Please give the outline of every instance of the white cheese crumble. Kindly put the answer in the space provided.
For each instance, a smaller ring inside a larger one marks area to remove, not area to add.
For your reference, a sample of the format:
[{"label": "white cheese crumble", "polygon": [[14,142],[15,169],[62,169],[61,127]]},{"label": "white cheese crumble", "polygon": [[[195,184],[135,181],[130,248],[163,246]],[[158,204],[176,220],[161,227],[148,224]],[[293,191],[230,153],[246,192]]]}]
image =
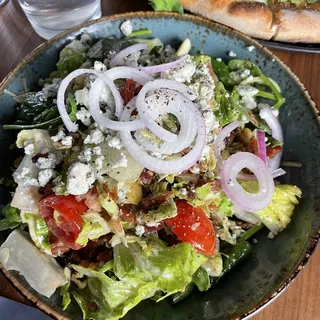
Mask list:
[{"label": "white cheese crumble", "polygon": [[66,136],[61,140],[61,144],[64,146],[72,146],[73,137],[71,136]]},{"label": "white cheese crumble", "polygon": [[257,107],[257,103],[256,102],[252,96],[243,96],[241,100],[239,100],[243,103],[244,107],[250,110],[252,110],[256,108]]},{"label": "white cheese crumble", "polygon": [[103,63],[99,61],[95,61],[94,64],[94,69],[97,71],[105,72],[107,69],[107,67]]},{"label": "white cheese crumble", "polygon": [[72,146],[73,137],[71,136],[67,136],[63,130],[59,130],[59,131],[56,135],[51,137],[51,140],[56,143],[59,142],[64,146]]},{"label": "white cheese crumble", "polygon": [[112,168],[119,168],[123,167],[126,168],[128,163],[128,161],[126,157],[122,152],[121,155],[117,158],[115,162],[112,166]]},{"label": "white cheese crumble", "polygon": [[187,189],[185,188],[181,188],[179,191],[182,195],[186,196],[187,194]]},{"label": "white cheese crumble", "polygon": [[122,203],[125,199],[125,192],[121,189],[119,189],[117,193],[118,197],[118,202]]},{"label": "white cheese crumble", "polygon": [[140,225],[137,225],[135,229],[135,232],[137,236],[141,237],[145,232],[145,227]]},{"label": "white cheese crumble", "polygon": [[117,137],[108,136],[107,141],[108,146],[112,148],[114,148],[118,150],[120,150],[123,146],[121,140]]},{"label": "white cheese crumble", "polygon": [[189,56],[187,60],[182,63],[179,67],[173,69],[169,69],[169,70],[162,73],[162,77],[172,80],[174,80],[182,83],[186,82],[190,82],[192,77],[196,71],[196,64],[190,56]]},{"label": "white cheese crumble", "polygon": [[222,58],[218,58],[220,57],[216,58],[216,61],[221,62],[222,62]]},{"label": "white cheese crumble", "polygon": [[231,51],[229,53],[230,58],[231,57],[236,57],[237,55],[235,52]]},{"label": "white cheese crumble", "polygon": [[67,176],[67,182],[66,189],[69,194],[76,195],[80,195],[84,194],[89,191],[90,187],[91,187],[95,180],[95,178],[93,170],[91,166],[87,164],[84,164],[80,162],[76,162],[69,168]]},{"label": "white cheese crumble", "polygon": [[30,155],[31,155],[35,152],[35,148],[34,144],[28,141],[25,141],[24,146],[24,148],[25,154]]},{"label": "white cheese crumble", "polygon": [[97,170],[100,170],[103,166],[103,161],[104,157],[100,156],[102,157],[98,157],[95,161],[95,165]]},{"label": "white cheese crumble", "polygon": [[248,46],[247,49],[250,53],[251,52],[256,48],[252,45],[250,46]]},{"label": "white cheese crumble", "polygon": [[58,152],[54,152],[56,153],[49,153],[47,156],[38,158],[35,164],[39,169],[53,169],[63,160],[63,156],[62,153]]},{"label": "white cheese crumble", "polygon": [[39,185],[42,187],[46,186],[49,181],[53,178],[55,178],[57,174],[55,170],[51,169],[44,169],[39,172],[38,177]]},{"label": "white cheese crumble", "polygon": [[130,20],[126,20],[128,21],[123,22],[120,27],[120,29],[122,33],[124,36],[128,36],[132,34],[133,28],[131,23]]},{"label": "white cheese crumble", "polygon": [[257,88],[250,86],[240,85],[236,87],[236,89],[240,96],[244,97],[247,96],[252,97],[256,95],[259,91]]},{"label": "white cheese crumble", "polygon": [[84,125],[89,126],[91,125],[91,116],[90,112],[83,107],[81,107],[79,111],[76,112],[76,118],[81,121]]},{"label": "white cheese crumble", "polygon": [[103,134],[99,129],[94,129],[96,130],[92,130],[89,135],[85,138],[84,143],[85,144],[99,144],[104,141],[104,137],[105,138]]},{"label": "white cheese crumble", "polygon": [[78,157],[79,161],[83,162],[87,162],[91,161],[92,156],[92,152],[91,148],[86,148],[82,150]]},{"label": "white cheese crumble", "polygon": [[85,106],[86,107],[88,107],[89,99],[88,100],[89,95],[89,91],[88,88],[84,87],[83,89],[75,91],[75,99],[77,104],[81,104]]}]

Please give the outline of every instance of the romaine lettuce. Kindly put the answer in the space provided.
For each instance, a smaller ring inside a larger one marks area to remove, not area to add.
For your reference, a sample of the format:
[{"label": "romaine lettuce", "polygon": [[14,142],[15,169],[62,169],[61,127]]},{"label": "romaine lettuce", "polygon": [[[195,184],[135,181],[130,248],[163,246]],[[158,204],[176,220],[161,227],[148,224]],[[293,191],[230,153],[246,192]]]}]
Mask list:
[{"label": "romaine lettuce", "polygon": [[[87,288],[72,293],[83,311],[84,317],[97,320],[114,320],[119,319],[142,300],[151,297],[158,291],[162,291],[166,295],[159,298],[162,299],[176,292],[183,291],[188,284],[192,281],[192,276],[206,260],[207,258],[194,250],[190,244],[186,243],[181,243],[172,247],[167,247],[165,243],[158,239],[149,239],[146,246],[142,246],[137,242],[127,245],[120,244],[114,248],[114,264],[113,268],[114,276],[108,276],[103,269],[98,271],[78,266],[72,266],[76,271],[89,277]],[[94,304],[95,308],[88,308],[89,304]]]}]

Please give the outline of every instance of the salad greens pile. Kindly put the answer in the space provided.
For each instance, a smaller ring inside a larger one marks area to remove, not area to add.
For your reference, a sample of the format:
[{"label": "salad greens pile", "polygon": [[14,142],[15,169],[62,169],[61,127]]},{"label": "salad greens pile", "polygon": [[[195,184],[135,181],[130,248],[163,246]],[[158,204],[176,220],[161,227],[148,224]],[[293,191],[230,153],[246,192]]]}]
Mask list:
[{"label": "salad greens pile", "polygon": [[[13,123],[5,125],[4,130],[18,130],[16,145],[25,152],[16,162],[12,181],[3,178],[0,182],[15,191],[11,201],[1,212],[0,231],[14,229],[0,249],[0,261],[6,269],[19,271],[36,291],[48,297],[59,289],[62,309],[67,310],[72,302],[77,302],[82,310],[84,319],[118,320],[143,300],[149,298],[158,301],[169,299],[176,304],[196,290],[207,291],[238,263],[250,255],[254,235],[266,225],[271,239],[288,226],[301,193],[297,186],[274,183],[273,179],[285,173],[279,166],[283,144],[282,130],[277,117],[285,100],[277,83],[262,72],[256,64],[248,60],[234,59],[227,62],[204,54],[190,55],[191,42],[187,38],[177,50],[157,39],[138,38],[152,32],[147,29],[132,32],[129,21],[120,28],[125,36],[121,39],[102,39],[94,43],[89,34],[84,33],[63,48],[54,72],[40,82],[41,90],[17,95],[9,92],[18,104]],[[178,1],[150,1],[154,9],[184,12]],[[90,92],[100,86],[103,82],[98,102],[101,113],[94,113],[94,97]],[[130,132],[120,126],[138,124]],[[236,169],[229,177],[226,172],[228,165]],[[110,129],[109,123],[118,123],[119,130]],[[144,86],[150,86],[150,90],[143,95]],[[239,154],[244,160],[233,161]],[[144,112],[149,113],[150,119],[145,120]],[[18,252],[23,252],[24,257],[21,262]],[[66,90],[61,93],[64,83]]]}]

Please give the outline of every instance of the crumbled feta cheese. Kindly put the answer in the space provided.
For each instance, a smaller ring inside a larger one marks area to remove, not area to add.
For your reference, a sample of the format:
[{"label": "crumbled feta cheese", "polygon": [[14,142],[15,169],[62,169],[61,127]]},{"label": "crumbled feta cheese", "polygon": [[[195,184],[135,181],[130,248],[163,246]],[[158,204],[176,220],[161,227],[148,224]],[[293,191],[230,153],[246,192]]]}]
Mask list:
[{"label": "crumbled feta cheese", "polygon": [[89,126],[91,125],[91,116],[90,112],[83,107],[82,106],[80,110],[76,112],[76,118],[81,121],[84,125]]},{"label": "crumbled feta cheese", "polygon": [[222,58],[218,58],[220,57],[216,58],[216,61],[221,62],[222,60]]},{"label": "crumbled feta cheese", "polygon": [[137,225],[135,229],[135,232],[137,236],[141,237],[145,232],[145,227],[140,225]]},{"label": "crumbled feta cheese", "polygon": [[133,53],[123,58],[123,60],[122,64],[125,66],[133,68],[137,68],[139,65],[138,61],[141,55],[141,52],[139,51],[134,53]]},{"label": "crumbled feta cheese", "polygon": [[30,170],[29,168],[25,167],[23,167],[21,171],[16,177],[17,181],[22,179],[24,178],[29,174]]},{"label": "crumbled feta cheese", "polygon": [[87,162],[91,161],[92,156],[92,152],[91,148],[85,148],[79,155],[78,157],[79,161],[83,162]]},{"label": "crumbled feta cheese", "polygon": [[118,168],[125,167],[123,168],[127,167],[128,161],[126,157],[122,152],[121,155],[117,158],[115,162],[112,166],[113,169]]},{"label": "crumbled feta cheese", "polygon": [[31,155],[35,152],[35,148],[34,144],[27,141],[24,144],[24,148],[25,154],[30,155]]},{"label": "crumbled feta cheese", "polygon": [[120,203],[124,201],[125,199],[125,193],[121,188],[120,191],[119,189],[117,193],[118,197],[118,202],[120,202]]},{"label": "crumbled feta cheese", "polygon": [[95,61],[94,64],[94,69],[97,71],[105,72],[107,69],[105,65],[101,62],[99,61]]},{"label": "crumbled feta cheese", "polygon": [[195,174],[199,174],[200,173],[200,169],[198,165],[196,165],[192,167],[188,170],[192,173]]},{"label": "crumbled feta cheese", "polygon": [[103,167],[103,161],[104,157],[98,157],[95,161],[96,169],[99,170]]},{"label": "crumbled feta cheese", "polygon": [[202,153],[200,159],[200,161],[205,161],[208,157],[209,159],[211,147],[209,146],[211,145],[205,145]]},{"label": "crumbled feta cheese", "polygon": [[252,110],[256,108],[257,107],[257,103],[256,102],[252,96],[243,96],[241,100],[239,100],[243,103],[244,107],[250,110]]},{"label": "crumbled feta cheese", "polygon": [[229,74],[232,80],[239,84],[242,80],[247,79],[249,76],[250,78],[250,70],[246,69],[245,70],[241,70],[229,72],[231,73]]},{"label": "crumbled feta cheese", "polygon": [[247,49],[250,53],[251,52],[256,48],[252,45],[250,46],[248,46]]},{"label": "crumbled feta cheese", "polygon": [[23,183],[24,186],[30,186],[39,187],[39,183],[37,179],[27,176],[24,180]]},{"label": "crumbled feta cheese", "polygon": [[185,188],[181,188],[179,191],[182,195],[186,196],[187,194],[187,189]]},{"label": "crumbled feta cheese", "polygon": [[44,169],[39,172],[38,177],[39,185],[42,187],[46,186],[48,182],[52,179],[56,177],[57,174],[55,170],[51,169]]},{"label": "crumbled feta cheese", "polygon": [[64,137],[61,141],[61,144],[64,146],[72,146],[73,138],[72,136],[68,136]]},{"label": "crumbled feta cheese", "polygon": [[89,135],[85,138],[84,143],[85,144],[99,144],[104,141],[104,137],[105,138],[103,134],[99,129],[94,129],[96,130],[92,130]]},{"label": "crumbled feta cheese", "polygon": [[126,20],[128,21],[123,22],[120,27],[120,29],[122,33],[124,36],[128,36],[132,34],[132,32],[133,28],[131,23],[130,20]]},{"label": "crumbled feta cheese", "polygon": [[63,130],[59,130],[57,134],[56,135],[51,137],[51,140],[54,142],[58,142],[62,140],[66,135],[64,131]]},{"label": "crumbled feta cheese", "polygon": [[83,89],[75,91],[75,94],[74,92],[76,103],[78,104],[85,105],[83,106],[88,107],[88,102],[89,92],[88,88],[84,87]]},{"label": "crumbled feta cheese", "polygon": [[45,98],[52,97],[56,97],[57,95],[58,90],[60,85],[61,79],[59,78],[55,78],[51,81],[53,82],[50,84],[45,85],[43,89],[42,88],[43,97]]},{"label": "crumbled feta cheese", "polygon": [[207,134],[207,138],[209,137],[208,134],[214,129],[219,127],[220,126],[218,121],[217,121],[215,116],[212,110],[208,110],[203,113],[203,117],[206,128]]},{"label": "crumbled feta cheese", "polygon": [[67,184],[66,188],[68,193],[71,194],[76,195],[80,195],[84,194],[89,191],[90,187],[91,187],[95,180],[95,178],[93,170],[91,166],[87,164],[84,164],[80,162],[75,162],[69,169],[67,175]]},{"label": "crumbled feta cheese", "polygon": [[63,156],[62,153],[58,152],[53,152],[55,153],[49,153],[47,156],[38,158],[35,164],[39,169],[53,169],[63,160]]},{"label": "crumbled feta cheese", "polygon": [[229,53],[230,58],[231,57],[236,57],[237,55],[235,52],[231,51]]},{"label": "crumbled feta cheese", "polygon": [[92,153],[98,156],[100,156],[102,153],[101,147],[97,146],[92,148]]},{"label": "crumbled feta cheese", "polygon": [[114,148],[118,150],[120,150],[123,146],[121,140],[117,137],[108,136],[107,141],[108,146],[112,148]]},{"label": "crumbled feta cheese", "polygon": [[247,97],[252,97],[256,95],[259,91],[256,87],[240,85],[236,87],[236,89],[240,96],[244,97],[249,96]]},{"label": "crumbled feta cheese", "polygon": [[89,42],[93,40],[91,38],[88,33],[83,33],[78,41],[78,39],[76,39],[74,40],[67,45],[66,46],[65,48],[68,48],[73,49],[77,51],[84,52],[89,48]]},{"label": "crumbled feta cheese", "polygon": [[173,69],[169,69],[169,70],[162,73],[163,77],[168,79],[177,81],[182,83],[186,82],[190,82],[192,77],[196,71],[196,64],[193,59],[189,58],[185,61],[178,67]]}]

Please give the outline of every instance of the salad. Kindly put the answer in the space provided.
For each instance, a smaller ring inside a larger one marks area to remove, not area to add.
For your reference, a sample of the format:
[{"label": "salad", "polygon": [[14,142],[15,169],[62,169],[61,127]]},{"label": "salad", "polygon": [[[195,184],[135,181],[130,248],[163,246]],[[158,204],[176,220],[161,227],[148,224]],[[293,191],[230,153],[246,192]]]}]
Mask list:
[{"label": "salad", "polygon": [[2,177],[1,181],[12,193],[12,199],[2,211],[0,230],[13,230],[0,248],[0,261],[5,269],[19,271],[33,289],[47,297],[59,293],[63,310],[67,310],[72,300],[76,301],[82,310],[84,319],[119,319],[144,299],[181,301],[194,290],[207,291],[241,260],[247,256],[256,241],[254,234],[265,226],[271,239],[287,227],[301,193],[297,186],[281,184],[275,179],[286,173],[280,166],[283,146],[283,133],[278,119],[279,109],[285,101],[278,84],[266,75],[252,61],[237,59],[232,51],[228,63],[203,53],[191,54],[191,41],[186,38],[176,50],[155,38],[145,38],[152,33],[149,29],[133,31],[129,20],[121,25],[124,39],[103,39],[94,43],[89,34],[84,33],[63,48],[55,71],[46,79],[40,80],[41,89],[16,95],[7,91],[18,103],[14,123],[5,125],[4,130],[18,130],[16,146],[23,151],[14,163],[13,181]]}]

